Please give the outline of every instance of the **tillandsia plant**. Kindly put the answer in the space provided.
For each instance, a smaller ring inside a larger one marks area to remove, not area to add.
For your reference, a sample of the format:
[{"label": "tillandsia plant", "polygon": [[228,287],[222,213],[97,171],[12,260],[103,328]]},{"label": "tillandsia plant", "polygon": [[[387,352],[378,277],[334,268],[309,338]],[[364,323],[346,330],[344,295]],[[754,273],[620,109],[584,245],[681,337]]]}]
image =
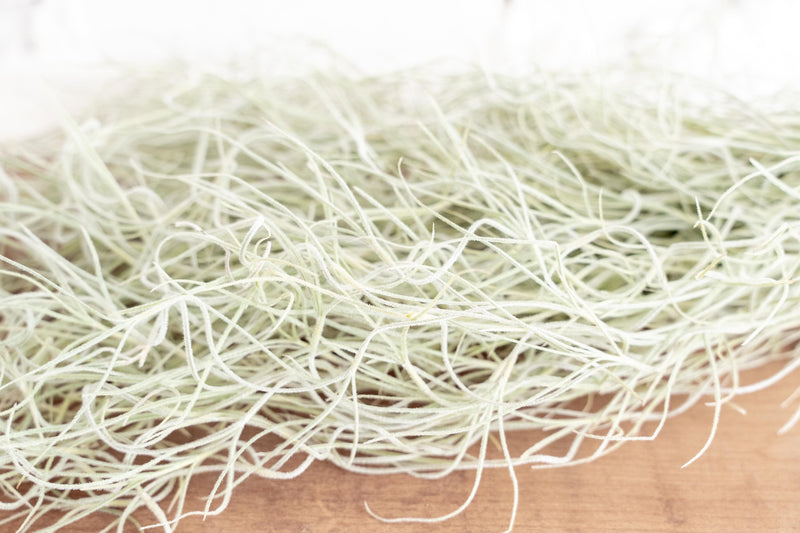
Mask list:
[{"label": "tillandsia plant", "polygon": [[[65,132],[3,149],[0,197],[0,487],[6,524],[24,519],[21,530],[38,529],[42,516],[57,516],[42,530],[51,531],[94,512],[113,513],[120,531],[138,508],[149,509],[163,529],[170,532],[184,514],[186,482],[197,472],[219,473],[204,513],[220,513],[238,482],[251,475],[279,478],[297,476],[313,461],[324,460],[354,472],[441,476],[457,469],[509,468],[574,464],[596,458],[628,440],[656,438],[665,418],[710,395],[716,412],[735,396],[768,385],[800,365],[800,112],[767,111],[677,79],[643,82],[641,77],[543,75],[508,78],[473,72],[448,75],[411,71],[374,77],[314,75],[292,79],[243,81],[211,76],[172,84],[141,82],[134,99],[119,99],[94,109],[82,123],[65,120]],[[779,359],[787,363],[768,381],[741,387],[739,372]],[[525,427],[543,430],[524,452],[511,454],[504,433]],[[502,456],[487,455],[490,435],[498,435]],[[553,454],[549,444],[567,441],[566,454]],[[254,444],[266,436],[275,440],[267,450]]]}]

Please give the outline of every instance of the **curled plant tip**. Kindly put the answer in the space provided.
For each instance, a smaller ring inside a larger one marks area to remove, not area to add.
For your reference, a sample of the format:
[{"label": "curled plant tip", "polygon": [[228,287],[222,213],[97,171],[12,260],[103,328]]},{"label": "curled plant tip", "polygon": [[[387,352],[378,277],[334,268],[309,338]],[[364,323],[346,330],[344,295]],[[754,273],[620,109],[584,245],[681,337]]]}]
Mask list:
[{"label": "curled plant tip", "polygon": [[[412,71],[364,79],[319,75],[279,81],[232,81],[213,76],[165,86],[142,81],[135,100],[119,99],[97,108],[88,122],[66,123],[66,134],[9,147],[2,154],[0,209],[0,507],[26,531],[57,515],[50,531],[97,511],[115,512],[120,527],[144,509],[168,532],[187,514],[217,514],[225,508],[237,483],[251,475],[282,479],[299,475],[316,459],[356,472],[440,477],[460,468],[476,470],[476,485],[464,505],[435,521],[456,514],[470,503],[484,468],[508,468],[518,501],[515,466],[568,466],[592,460],[629,440],[654,439],[667,417],[713,395],[715,429],[721,407],[739,395],[769,384],[799,366],[800,228],[800,113],[763,113],[715,93],[704,106],[669,81],[648,92],[627,78],[624,84],[574,77],[501,78],[472,73],[445,76]],[[191,476],[209,471],[220,475],[204,511],[183,509]],[[761,384],[739,386],[740,371],[783,359],[786,367]],[[522,429],[542,430],[524,451],[510,451],[504,433]],[[494,441],[503,455],[486,453]]]}]

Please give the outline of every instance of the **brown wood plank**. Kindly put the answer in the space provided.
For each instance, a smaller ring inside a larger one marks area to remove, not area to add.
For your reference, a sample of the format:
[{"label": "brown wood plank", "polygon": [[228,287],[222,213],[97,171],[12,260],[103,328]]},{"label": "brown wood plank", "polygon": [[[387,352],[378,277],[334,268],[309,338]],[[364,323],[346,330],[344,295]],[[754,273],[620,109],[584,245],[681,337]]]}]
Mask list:
[{"label": "brown wood plank", "polygon": [[[796,400],[785,409],[779,406],[800,384],[800,372],[795,372],[771,388],[741,398],[737,403],[748,411],[745,416],[730,408],[723,409],[720,430],[707,454],[685,469],[679,468],[701,448],[707,437],[714,412],[702,404],[669,421],[656,441],[631,443],[592,463],[564,468],[537,470],[519,467],[520,507],[514,531],[699,531],[800,531],[800,426],[780,437],[776,432],[799,406]],[[370,517],[364,509],[365,500],[377,512],[392,516],[407,515],[432,516],[453,510],[466,498],[475,474],[461,471],[438,481],[419,480],[403,475],[371,476],[352,474],[325,463],[316,463],[297,479],[282,481],[250,479],[236,490],[229,507],[220,516],[186,518],[177,530],[181,533],[308,532],[362,532],[383,531],[394,533],[425,531],[460,532],[504,531],[511,511],[512,489],[507,470],[488,470],[474,502],[461,516],[433,526],[422,524],[383,524]],[[194,508],[199,508],[214,479],[208,476],[192,484],[190,499]],[[108,520],[98,515],[62,531],[77,532],[97,531]],[[510,445],[523,445],[526,438],[525,432],[510,434]],[[777,365],[749,373],[750,380],[777,370]],[[152,515],[138,514],[143,521],[152,523]]]}]

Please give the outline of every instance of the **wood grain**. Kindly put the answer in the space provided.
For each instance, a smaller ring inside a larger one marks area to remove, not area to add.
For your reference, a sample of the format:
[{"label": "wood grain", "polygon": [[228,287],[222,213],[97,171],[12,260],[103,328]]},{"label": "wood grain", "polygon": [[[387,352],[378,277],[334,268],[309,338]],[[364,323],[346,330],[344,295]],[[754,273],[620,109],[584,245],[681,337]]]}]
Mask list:
[{"label": "wood grain", "polygon": [[[796,400],[784,409],[779,406],[800,384],[800,372],[795,372],[771,388],[741,398],[736,404],[748,410],[746,416],[730,408],[723,409],[719,431],[708,452],[685,470],[680,467],[700,449],[707,438],[713,415],[712,408],[700,405],[669,421],[655,442],[633,442],[592,463],[572,467],[534,470],[518,468],[520,506],[514,530],[519,532],[560,531],[683,531],[688,532],[729,531],[800,531],[800,426],[780,437],[776,432],[799,406]],[[235,492],[227,511],[204,520],[192,516],[181,522],[178,533],[311,532],[373,532],[404,533],[422,531],[461,532],[498,532],[506,529],[511,511],[512,487],[507,470],[487,470],[473,504],[461,515],[440,524],[383,524],[370,517],[363,507],[366,501],[374,511],[387,516],[433,516],[453,510],[463,502],[473,483],[474,473],[460,471],[438,481],[419,480],[403,475],[371,476],[352,474],[325,463],[316,463],[297,479],[283,481],[248,479]],[[192,484],[190,503],[199,510],[214,480],[208,476]],[[61,531],[72,533],[98,531],[108,519],[96,516]],[[510,445],[521,446],[532,436],[524,432],[510,434]],[[750,381],[768,375],[780,367],[774,365],[748,374]],[[138,516],[145,524],[154,522],[146,513]]]}]

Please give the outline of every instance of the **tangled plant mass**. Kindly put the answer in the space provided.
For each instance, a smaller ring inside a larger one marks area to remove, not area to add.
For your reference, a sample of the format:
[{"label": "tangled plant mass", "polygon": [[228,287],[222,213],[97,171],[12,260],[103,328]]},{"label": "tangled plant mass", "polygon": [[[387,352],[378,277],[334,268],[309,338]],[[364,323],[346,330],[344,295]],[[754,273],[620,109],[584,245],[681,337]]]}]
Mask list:
[{"label": "tangled plant mass", "polygon": [[[168,532],[184,514],[185,482],[200,471],[220,473],[205,512],[220,512],[239,480],[251,475],[280,478],[297,476],[314,460],[326,460],[352,471],[438,477],[457,469],[534,466],[566,465],[590,460],[631,439],[654,438],[666,417],[712,396],[715,411],[737,395],[764,386],[799,366],[800,313],[800,113],[758,111],[715,92],[706,105],[688,96],[677,80],[635,85],[592,77],[544,76],[505,78],[475,73],[452,75],[406,72],[370,78],[320,75],[276,81],[244,81],[215,77],[140,85],[135,99],[100,106],[83,124],[66,123],[66,133],[7,147],[2,154],[0,222],[0,426],[0,483],[5,524],[26,517],[22,530],[37,528],[46,512],[58,511],[53,530],[98,510],[115,514],[120,530],[136,509],[147,508]],[[787,364],[771,380],[742,388],[738,372],[782,358]],[[504,432],[525,428],[542,430],[523,453],[510,453]],[[501,457],[486,455],[492,433],[500,436]],[[556,455],[551,444],[568,442]]]}]

